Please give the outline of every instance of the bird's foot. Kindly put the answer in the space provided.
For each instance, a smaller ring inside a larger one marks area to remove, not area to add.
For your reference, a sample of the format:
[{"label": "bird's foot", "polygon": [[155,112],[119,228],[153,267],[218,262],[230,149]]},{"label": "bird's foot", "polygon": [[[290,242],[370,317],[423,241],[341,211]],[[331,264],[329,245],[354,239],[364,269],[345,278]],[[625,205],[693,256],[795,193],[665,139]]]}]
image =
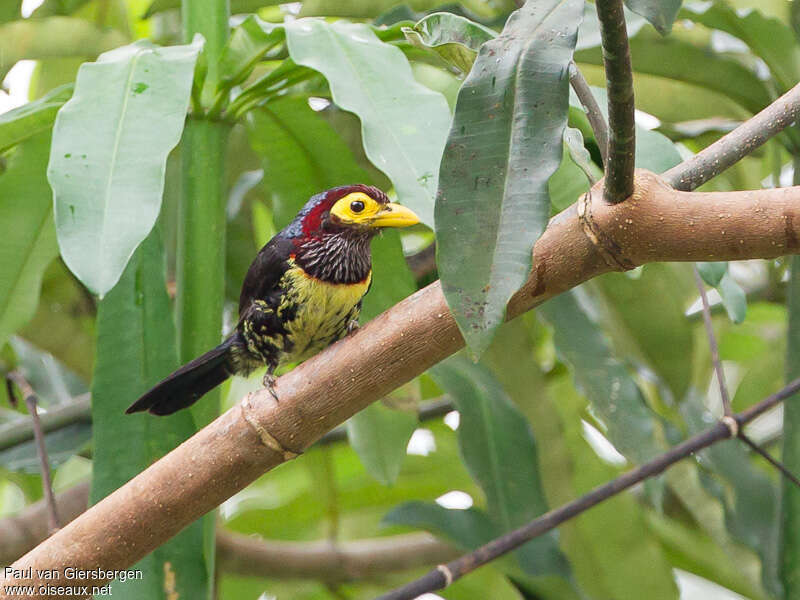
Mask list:
[{"label": "bird's foot", "polygon": [[347,335],[350,335],[357,331],[360,327],[359,322],[355,319],[353,319],[348,323],[346,331]]},{"label": "bird's foot", "polygon": [[264,376],[262,380],[263,385],[268,389],[277,403],[279,401],[277,393],[275,389],[275,384],[277,379],[274,374],[268,371]]}]

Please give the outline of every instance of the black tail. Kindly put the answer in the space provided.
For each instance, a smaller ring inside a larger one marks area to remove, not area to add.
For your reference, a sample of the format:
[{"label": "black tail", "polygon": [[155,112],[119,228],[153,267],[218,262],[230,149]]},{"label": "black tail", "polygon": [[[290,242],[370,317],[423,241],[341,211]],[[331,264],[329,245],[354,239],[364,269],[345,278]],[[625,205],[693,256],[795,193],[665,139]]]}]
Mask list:
[{"label": "black tail", "polygon": [[146,410],[155,415],[168,415],[191,405],[209,391],[223,382],[230,376],[229,365],[229,351],[236,336],[232,336],[218,346],[179,368],[142,396],[125,411],[129,414]]}]

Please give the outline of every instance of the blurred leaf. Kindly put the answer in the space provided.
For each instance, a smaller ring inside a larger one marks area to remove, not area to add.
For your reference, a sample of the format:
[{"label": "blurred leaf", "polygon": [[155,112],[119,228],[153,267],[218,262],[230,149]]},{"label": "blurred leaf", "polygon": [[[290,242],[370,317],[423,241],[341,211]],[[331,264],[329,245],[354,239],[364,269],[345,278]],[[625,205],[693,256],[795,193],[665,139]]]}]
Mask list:
[{"label": "blurred leaf", "polygon": [[450,112],[443,96],[415,82],[406,58],[398,48],[380,41],[367,25],[341,22],[329,23],[321,20],[301,19],[285,24],[290,55],[295,62],[318,71],[328,80],[334,102],[342,108],[353,112],[361,119],[364,148],[372,163],[388,175],[395,187],[399,199],[415,211],[426,225],[433,225],[433,202],[437,186],[439,162],[450,122]]},{"label": "blurred leaf", "polygon": [[17,367],[23,374],[37,394],[40,406],[47,408],[53,408],[60,404],[69,403],[77,396],[89,392],[88,388],[85,382],[75,373],[49,353],[39,349],[22,338],[14,337],[9,341],[17,360]]},{"label": "blurred leaf", "polygon": [[704,25],[709,28],[723,31],[743,41],[755,55],[761,58],[767,65],[784,92],[795,85],[800,78],[800,51],[792,31],[789,27],[777,19],[764,16],[756,9],[738,11],[732,6],[719,0],[712,2],[689,3],[680,11],[680,17]]},{"label": "blurred leaf", "polygon": [[705,578],[753,600],[768,600],[768,597],[761,588],[754,586],[740,568],[722,548],[705,535],[672,519],[649,512],[646,516],[649,528],[660,540],[671,564],[675,567]]},{"label": "blurred leaf", "polygon": [[[45,444],[51,469],[55,469],[87,446],[91,439],[92,431],[92,425],[81,421],[45,434]],[[0,466],[10,471],[37,474],[41,472],[39,459],[35,441],[30,440],[21,444],[0,451]]]},{"label": "blurred leaf", "polygon": [[[715,445],[701,452],[698,457],[699,463],[709,471],[700,479],[706,489],[718,498],[725,508],[726,522],[729,531],[739,540],[756,551],[762,559],[762,579],[766,589],[775,594],[779,594],[777,542],[779,534],[777,486],[760,470],[750,463],[749,454],[744,445],[736,440],[729,440]],[[704,409],[701,398],[693,389],[681,405],[681,409],[691,436],[708,427],[714,418]]]},{"label": "blurred leaf", "polygon": [[428,530],[448,539],[466,551],[472,550],[488,542],[495,537],[497,529],[485,512],[474,508],[462,509],[447,509],[437,504],[412,501],[401,505],[395,508],[382,519],[385,524],[405,525],[416,528]]},{"label": "blurred leaf", "polygon": [[589,317],[579,303],[577,293],[572,291],[550,300],[537,309],[538,314],[544,317],[554,329],[554,344],[559,355],[570,367],[578,386],[591,403],[592,411],[605,425],[604,433],[618,451],[636,463],[645,462],[663,451],[656,439],[654,418],[639,388],[625,367],[613,354],[601,331]]},{"label": "blurred leaf", "polygon": [[[257,12],[260,8],[268,6],[276,6],[284,3],[284,0],[230,0],[230,8],[231,14],[240,14]],[[142,16],[141,19],[147,19],[157,14],[168,10],[179,9],[181,5],[181,0],[154,0],[149,6]]]},{"label": "blurred leaf", "polygon": [[291,221],[301,207],[315,194],[335,186],[362,182],[370,183],[369,174],[358,165],[346,144],[327,122],[311,109],[306,97],[285,97],[274,100],[248,114],[247,123],[251,145],[262,161],[264,172],[263,185],[272,201],[275,223],[278,228],[282,228]]},{"label": "blurred leaf", "polygon": [[473,65],[479,49],[483,43],[496,37],[496,32],[480,24],[463,17],[449,13],[434,13],[423,18],[412,27],[403,27],[402,31],[409,42],[417,47],[434,51],[448,63],[456,67],[463,73],[468,73]]},{"label": "blurred leaf", "polygon": [[105,54],[95,63],[84,64],[80,69],[73,97],[59,112],[54,129],[48,178],[54,190],[56,228],[63,257],[68,266],[88,288],[102,297],[118,280],[131,254],[152,228],[160,209],[167,153],[179,142],[187,110],[195,60],[200,48],[199,44],[158,48],[146,42],[138,42]]},{"label": "blurred leaf", "polygon": [[[124,414],[125,408],[177,366],[175,330],[166,289],[163,250],[158,231],[154,231],[143,243],[130,261],[118,283],[100,303],[98,317],[98,357],[92,385],[92,407],[94,450],[91,501],[97,502],[151,464],[155,460],[189,437],[194,431],[194,423],[188,410],[166,417],[156,418],[148,414],[129,416]],[[202,598],[207,594],[209,573],[203,553],[203,522],[198,520],[136,565],[149,575],[145,578],[113,583],[114,597],[168,599],[164,581],[168,561],[175,576],[175,589],[187,597]]]},{"label": "blurred leaf", "polygon": [[582,133],[578,129],[570,127],[566,127],[564,131],[564,143],[569,156],[574,164],[581,169],[586,177],[588,183],[594,184],[599,178],[598,168],[592,160],[590,153],[585,149]]},{"label": "blurred leaf", "polygon": [[411,10],[419,12],[431,10],[448,3],[449,0],[306,0],[303,4],[300,16],[333,16],[355,18],[365,18],[376,17],[394,6],[403,4],[408,5]]},{"label": "blurred leaf", "polygon": [[646,18],[661,34],[665,35],[669,33],[680,9],[682,0],[625,0],[625,4],[629,9]]},{"label": "blurred leaf", "polygon": [[459,93],[452,129],[442,161],[441,182],[436,204],[437,262],[446,300],[472,353],[477,356],[487,348],[494,331],[504,319],[506,303],[525,281],[530,270],[532,247],[546,225],[551,210],[547,184],[562,158],[562,136],[566,121],[569,91],[568,70],[583,3],[577,0],[530,2],[511,16],[499,37],[483,45],[474,66]]},{"label": "blurred leaf", "polygon": [[[742,65],[739,61],[697,46],[690,42],[675,36],[662,38],[650,30],[644,29],[631,39],[630,44],[636,73],[643,73],[689,83],[719,92],[734,100],[749,111],[754,113],[759,111],[771,101],[769,90],[753,71]],[[576,62],[602,65],[602,53],[598,47],[587,51],[576,52]],[[695,68],[685,69],[686,64],[692,64]]]},{"label": "blurred leaf", "polygon": [[6,0],[6,2],[0,4],[0,24],[10,21],[21,19],[21,10],[22,0]]},{"label": "blurred leaf", "polygon": [[[587,1],[584,7],[583,20],[580,26],[576,47],[576,51],[597,47],[601,46],[601,36],[595,4]],[[646,25],[647,21],[641,16],[630,11],[626,8],[623,8],[625,16],[627,33],[631,39]]]},{"label": "blurred leaf", "polygon": [[746,295],[741,287],[731,276],[728,271],[722,278],[717,289],[719,292],[728,315],[732,322],[736,323],[740,323],[745,320],[747,307]]},{"label": "blurred leaf", "polygon": [[261,20],[256,15],[251,15],[238,25],[233,28],[219,60],[220,83],[219,88],[226,90],[246,80],[259,60],[272,48],[281,42],[285,36],[283,27],[279,24],[268,23]]},{"label": "blurred leaf", "polygon": [[725,274],[728,272],[728,263],[723,261],[721,262],[699,262],[695,264],[701,277],[706,284],[713,287],[717,287]]},{"label": "blurred leaf", "polygon": [[386,407],[379,403],[374,403],[349,419],[346,423],[348,438],[352,447],[358,454],[367,471],[377,480],[385,485],[392,485],[396,481],[402,462],[405,457],[407,444],[417,425],[417,419],[415,415]]},{"label": "blurred leaf", "polygon": [[[451,397],[460,414],[459,445],[465,464],[486,495],[488,513],[495,527],[495,535],[509,531],[547,512],[548,506],[538,471],[537,449],[530,426],[489,370],[460,356],[455,356],[433,367],[429,372],[434,379]],[[527,543],[515,552],[525,572],[531,575],[557,574],[568,579],[570,575],[569,565],[559,550],[555,535],[551,532]]]},{"label": "blurred leaf", "polygon": [[612,273],[600,277],[590,284],[600,293],[609,321],[606,331],[622,354],[637,358],[639,362],[646,364],[667,384],[676,400],[684,396],[691,380],[693,358],[695,354],[692,327],[685,315],[685,309],[696,297],[697,292],[690,265],[673,263],[674,264],[652,263],[643,268],[639,280],[633,280],[624,274]]},{"label": "blurred leaf", "polygon": [[[779,553],[780,574],[786,599],[800,594],[800,491],[791,481],[781,479],[780,525],[782,533],[780,540]],[[791,261],[789,286],[787,302],[788,324],[786,335],[787,343],[785,378],[790,381],[800,376],[800,257],[794,256]],[[787,469],[794,474],[800,472],[800,404],[795,400],[784,403],[783,427],[782,460]],[[800,5],[793,5],[793,16],[798,14]]]},{"label": "blurred leaf", "polygon": [[72,96],[72,85],[65,85],[53,90],[41,98],[4,113],[0,115],[0,153],[21,142],[43,131],[49,131],[52,126],[59,108]]},{"label": "blurred leaf", "polygon": [[53,217],[51,194],[45,175],[50,139],[47,130],[22,143],[11,157],[7,169],[0,177],[0,348],[4,345],[8,338],[33,317],[38,303],[43,274],[47,266],[58,254]]},{"label": "blurred leaf", "polygon": [[83,6],[89,3],[90,0],[45,0],[32,14],[32,18],[39,18],[56,15],[71,15]]},{"label": "blurred leaf", "polygon": [[55,16],[39,19],[23,19],[0,25],[0,79],[4,78],[9,69],[19,60],[28,59],[34,60],[54,57],[76,56],[93,58],[101,53],[126,43],[128,39],[121,32],[111,29],[103,29],[83,19]]},{"label": "blurred leaf", "polygon": [[[560,530],[562,545],[569,558],[577,579],[588,597],[597,598],[664,600],[677,600],[679,595],[673,576],[672,567],[658,541],[647,529],[644,512],[640,502],[634,494],[622,492],[565,524]],[[573,490],[572,497],[576,498],[618,475],[619,471],[601,460],[586,441],[581,418],[585,411],[585,401],[576,391],[567,376],[551,378],[549,393],[553,399],[548,405],[557,415],[561,424],[559,432],[568,451],[572,467],[567,474],[567,481]]]}]

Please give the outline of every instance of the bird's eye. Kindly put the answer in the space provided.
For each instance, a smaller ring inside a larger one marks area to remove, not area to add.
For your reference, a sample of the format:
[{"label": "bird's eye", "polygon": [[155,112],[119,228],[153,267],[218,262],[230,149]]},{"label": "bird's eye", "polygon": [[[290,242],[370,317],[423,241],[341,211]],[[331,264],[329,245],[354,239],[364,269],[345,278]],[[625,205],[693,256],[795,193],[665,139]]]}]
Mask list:
[{"label": "bird's eye", "polygon": [[350,205],[350,210],[354,213],[359,213],[363,211],[365,207],[365,205],[363,201],[353,201]]}]

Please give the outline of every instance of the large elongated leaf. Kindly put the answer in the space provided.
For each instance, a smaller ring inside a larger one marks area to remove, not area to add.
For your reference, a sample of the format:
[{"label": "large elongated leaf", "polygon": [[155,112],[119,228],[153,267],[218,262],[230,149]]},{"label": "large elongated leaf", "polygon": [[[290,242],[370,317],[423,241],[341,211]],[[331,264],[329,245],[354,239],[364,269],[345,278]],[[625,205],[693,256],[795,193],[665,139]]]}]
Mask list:
[{"label": "large elongated leaf", "polygon": [[379,403],[374,403],[349,419],[346,424],[348,437],[351,445],[358,454],[367,471],[377,480],[385,485],[392,485],[396,480],[405,456],[408,442],[416,427],[417,419],[415,415],[391,409]]},{"label": "large elongated leaf", "polygon": [[[753,71],[745,67],[737,60],[713,53],[707,49],[675,36],[661,38],[650,30],[645,29],[632,38],[630,44],[636,72],[648,74],[693,84],[724,94],[737,102],[751,112],[758,112],[770,102],[769,90]],[[575,58],[577,62],[602,65],[602,51],[598,48],[576,51]],[[691,64],[695,68],[687,69],[686,64]]]},{"label": "large elongated leaf", "polygon": [[114,29],[104,29],[84,19],[56,16],[39,19],[21,19],[0,25],[0,79],[4,78],[9,69],[18,61],[24,59],[40,59],[71,56],[93,58],[101,53],[121,45],[128,41],[125,35]]},{"label": "large elongated leaf", "polygon": [[636,13],[645,17],[660,33],[665,34],[669,33],[681,7],[682,0],[625,0],[625,4],[628,8]]},{"label": "large elongated leaf", "polygon": [[0,152],[3,152],[9,148],[43,131],[50,129],[61,106],[68,100],[72,93],[72,85],[64,85],[50,92],[41,98],[0,115]]},{"label": "large elongated leaf", "polygon": [[[91,498],[93,502],[100,500],[192,434],[195,424],[187,410],[168,417],[154,418],[148,415],[127,416],[123,412],[135,399],[177,366],[175,331],[165,284],[165,264],[161,242],[157,230],[146,239],[129,263],[120,281],[100,303],[98,315],[98,349],[92,388],[92,406],[94,453]],[[149,575],[142,579],[113,584],[114,597],[169,599],[164,578],[174,576],[174,588],[182,597],[203,598],[208,593],[208,571],[203,554],[203,520],[193,524],[144,559],[138,566]]]},{"label": "large elongated leaf", "polygon": [[450,121],[450,113],[444,96],[417,83],[406,58],[398,48],[380,41],[367,25],[338,22],[332,23],[314,19],[301,19],[285,24],[290,55],[295,62],[321,72],[328,80],[333,98],[337,105],[356,114],[361,120],[364,149],[371,162],[389,176],[401,201],[413,209],[425,224],[433,226],[433,201],[437,188],[438,168]]},{"label": "large elongated leaf", "polygon": [[453,125],[442,161],[436,217],[439,274],[447,301],[472,352],[478,355],[486,348],[497,326],[503,321],[507,301],[520,287],[530,271],[532,247],[546,225],[550,209],[547,183],[562,159],[562,137],[568,109],[568,64],[571,59],[583,5],[579,0],[551,0],[528,3],[510,17],[500,37],[484,44],[473,67],[459,93]]},{"label": "large elongated leaf", "polygon": [[606,426],[606,435],[621,453],[636,462],[644,462],[659,453],[661,449],[656,442],[653,415],[646,405],[645,400],[637,385],[622,363],[615,358],[601,332],[582,309],[573,291],[550,300],[537,310],[554,328],[554,340],[557,352],[573,370],[573,375],[579,387],[590,401],[593,410]]},{"label": "large elongated leaf", "polygon": [[21,144],[9,161],[8,169],[0,177],[0,348],[4,345],[8,338],[32,317],[36,309],[44,271],[47,266],[58,254],[53,217],[51,194],[45,175],[49,145],[49,131],[41,133]]},{"label": "large elongated leaf", "polygon": [[[527,522],[547,511],[548,506],[539,475],[537,449],[530,427],[525,418],[510,400],[500,384],[485,367],[473,364],[462,356],[456,356],[436,366],[429,372],[440,386],[448,392],[461,416],[459,428],[459,446],[467,468],[486,494],[488,512],[497,532],[506,532]],[[534,539],[516,553],[525,571],[532,575],[556,574],[569,578],[571,570],[559,550],[555,536],[551,534]]]},{"label": "large elongated leaf", "polygon": [[767,17],[754,8],[740,12],[727,3],[718,1],[690,3],[681,11],[680,16],[702,24],[709,28],[721,30],[740,39],[750,47],[751,51],[765,62],[782,89],[787,90],[796,84],[800,77],[800,49],[797,44],[792,30],[778,19]]},{"label": "large elongated leaf", "polygon": [[102,55],[98,62],[85,64],[80,68],[73,98],[59,111],[54,129],[48,177],[55,193],[55,217],[59,243],[65,263],[88,288],[102,296],[116,283],[134,250],[152,228],[160,209],[167,153],[179,142],[188,105],[194,66],[201,44],[158,48],[146,42],[137,42]]}]

